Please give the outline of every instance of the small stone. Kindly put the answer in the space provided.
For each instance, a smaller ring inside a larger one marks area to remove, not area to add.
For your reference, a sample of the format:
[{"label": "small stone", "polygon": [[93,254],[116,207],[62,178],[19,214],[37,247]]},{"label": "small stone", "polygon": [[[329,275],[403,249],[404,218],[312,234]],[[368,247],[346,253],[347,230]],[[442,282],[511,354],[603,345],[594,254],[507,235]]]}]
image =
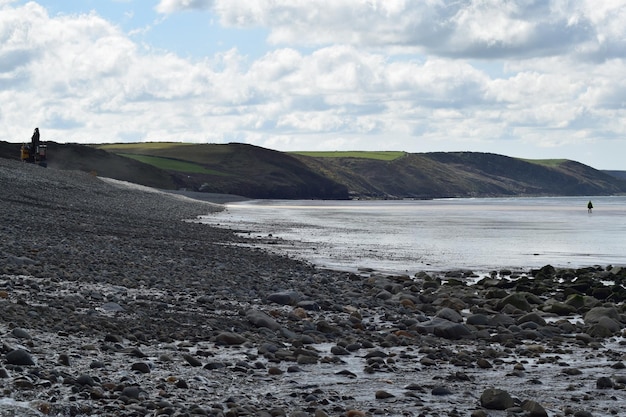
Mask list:
[{"label": "small stone", "polygon": [[12,333],[13,336],[19,339],[32,339],[31,335],[25,330],[21,328],[14,328],[11,333]]},{"label": "small stone", "polygon": [[76,378],[76,382],[78,385],[85,386],[92,386],[96,385],[94,379],[90,376],[86,374],[81,374]]},{"label": "small stone", "polygon": [[34,389],[34,384],[29,378],[21,377],[19,378],[18,378],[13,381],[13,385],[17,388],[27,390]]},{"label": "small stone", "polygon": [[131,370],[137,371],[144,374],[150,373],[150,367],[147,363],[143,362],[136,362],[131,365]]},{"label": "small stone", "polygon": [[68,354],[60,354],[58,358],[58,363],[61,365],[66,366],[70,366],[71,363],[70,358]]},{"label": "small stone", "polygon": [[441,386],[440,386],[432,389],[431,394],[436,396],[440,396],[451,395],[452,393],[452,391],[445,387]]},{"label": "small stone", "polygon": [[142,392],[141,388],[137,386],[131,386],[129,387],[125,387],[122,391],[121,395],[125,396],[132,399],[139,399],[140,395]]},{"label": "small stone", "polygon": [[378,390],[377,392],[376,390],[375,397],[377,399],[384,399],[392,398],[396,397],[392,394],[386,391],[382,390]]},{"label": "small stone", "polygon": [[272,367],[268,368],[268,374],[271,375],[281,375],[285,372],[284,371],[277,367]]},{"label": "small stone", "polygon": [[246,342],[246,338],[238,334],[230,332],[221,332],[215,339],[217,343],[227,345],[240,345]]},{"label": "small stone", "polygon": [[538,403],[532,400],[527,400],[522,403],[522,409],[528,412],[528,417],[548,417],[546,410]]},{"label": "small stone", "polygon": [[202,363],[196,358],[191,355],[187,354],[183,354],[182,356],[190,365],[194,367],[198,367],[202,366]]},{"label": "small stone", "polygon": [[349,355],[350,353],[348,350],[340,346],[335,346],[331,347],[331,353],[334,355],[340,356],[343,355]]},{"label": "small stone", "polygon": [[483,358],[479,358],[478,360],[477,358],[477,364],[480,368],[485,369],[489,369],[493,367],[491,363],[487,360]]}]

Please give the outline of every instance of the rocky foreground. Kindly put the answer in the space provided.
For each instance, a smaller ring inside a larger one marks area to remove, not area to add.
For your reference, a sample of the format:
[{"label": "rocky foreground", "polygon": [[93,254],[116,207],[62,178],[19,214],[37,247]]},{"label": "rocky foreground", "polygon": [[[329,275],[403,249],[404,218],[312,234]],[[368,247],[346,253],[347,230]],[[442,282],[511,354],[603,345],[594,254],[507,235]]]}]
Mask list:
[{"label": "rocky foreground", "polygon": [[84,173],[59,171],[0,159],[0,416],[28,415],[177,416],[355,416],[378,415],[427,416],[572,416],[576,417],[626,415],[626,306],[626,269],[612,266],[561,270],[550,266],[530,271],[498,270],[483,278],[466,271],[410,276],[388,276],[365,270],[358,274],[328,271],[254,248],[231,232],[188,221],[220,207],[165,194],[121,188]]}]

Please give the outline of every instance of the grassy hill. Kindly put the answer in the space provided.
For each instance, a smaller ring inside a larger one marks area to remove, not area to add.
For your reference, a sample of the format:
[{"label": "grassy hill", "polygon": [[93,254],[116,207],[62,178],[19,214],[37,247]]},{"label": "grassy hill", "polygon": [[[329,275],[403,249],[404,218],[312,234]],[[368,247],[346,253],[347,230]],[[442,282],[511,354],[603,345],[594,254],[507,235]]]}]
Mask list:
[{"label": "grassy hill", "polygon": [[[320,199],[371,198],[426,198],[449,197],[565,195],[606,195],[626,193],[626,181],[577,162],[562,159],[544,160],[526,160],[488,153],[460,152],[411,153],[401,152],[303,152],[285,153],[245,144],[136,143],[95,145],[57,144],[52,142],[48,144],[49,168],[82,170],[100,175],[165,189],[184,189],[203,192],[235,194],[253,198]],[[0,142],[0,157],[19,158],[19,145]]]}]

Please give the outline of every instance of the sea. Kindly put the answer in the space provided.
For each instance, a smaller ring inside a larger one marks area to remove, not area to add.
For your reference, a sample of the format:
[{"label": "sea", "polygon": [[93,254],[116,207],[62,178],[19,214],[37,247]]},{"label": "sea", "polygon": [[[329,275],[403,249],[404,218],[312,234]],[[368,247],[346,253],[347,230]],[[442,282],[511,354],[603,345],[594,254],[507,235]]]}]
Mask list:
[{"label": "sea", "polygon": [[[421,271],[471,270],[479,274],[501,269],[526,270],[550,264],[555,267],[626,266],[626,196],[588,196],[583,197],[483,198],[416,200],[369,200],[331,201],[309,200],[254,200],[227,204],[224,211],[201,217],[201,221],[215,226],[230,228],[256,241],[255,245],[329,269],[349,271],[371,270],[394,274],[414,274]],[[592,201],[594,208],[590,213],[587,208],[588,201]]]}]

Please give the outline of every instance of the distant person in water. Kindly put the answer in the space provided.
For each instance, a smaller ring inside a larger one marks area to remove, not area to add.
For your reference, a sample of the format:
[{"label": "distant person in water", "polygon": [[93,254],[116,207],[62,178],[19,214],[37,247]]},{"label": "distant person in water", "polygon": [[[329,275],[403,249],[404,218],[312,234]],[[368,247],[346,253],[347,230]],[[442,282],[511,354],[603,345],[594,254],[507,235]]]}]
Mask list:
[{"label": "distant person in water", "polygon": [[589,201],[587,205],[588,211],[588,213],[592,213],[593,205],[591,201]]}]

